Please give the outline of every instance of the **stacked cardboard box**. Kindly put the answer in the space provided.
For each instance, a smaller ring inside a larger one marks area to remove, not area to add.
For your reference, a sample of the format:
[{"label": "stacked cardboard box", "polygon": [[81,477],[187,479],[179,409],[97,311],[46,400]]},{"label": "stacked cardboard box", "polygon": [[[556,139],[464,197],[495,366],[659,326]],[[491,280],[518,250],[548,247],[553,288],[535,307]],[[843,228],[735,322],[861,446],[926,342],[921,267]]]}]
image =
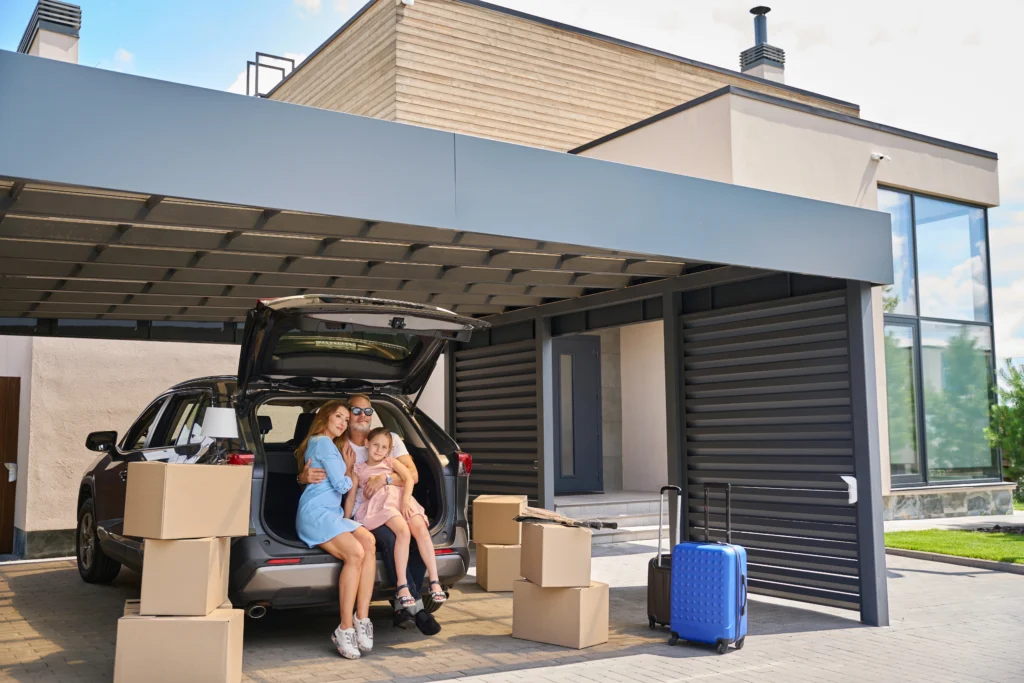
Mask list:
[{"label": "stacked cardboard box", "polygon": [[227,597],[229,570],[230,537],[248,535],[252,468],[243,466],[180,464],[140,462],[129,463],[124,522],[124,535],[145,538],[141,600],[128,602],[118,625],[114,681],[188,681],[235,682],[241,680],[243,624],[243,610],[233,609]]},{"label": "stacked cardboard box", "polygon": [[504,495],[483,495],[476,498],[473,504],[473,539],[476,545],[477,582],[484,590],[493,592],[513,590],[513,582],[520,577],[521,529],[522,525],[514,519],[522,513],[527,501],[526,496]]},{"label": "stacked cardboard box", "polygon": [[513,582],[513,637],[578,649],[608,642],[609,593],[607,584],[591,581],[591,530],[552,524],[526,523],[522,530],[521,573],[524,578]]}]

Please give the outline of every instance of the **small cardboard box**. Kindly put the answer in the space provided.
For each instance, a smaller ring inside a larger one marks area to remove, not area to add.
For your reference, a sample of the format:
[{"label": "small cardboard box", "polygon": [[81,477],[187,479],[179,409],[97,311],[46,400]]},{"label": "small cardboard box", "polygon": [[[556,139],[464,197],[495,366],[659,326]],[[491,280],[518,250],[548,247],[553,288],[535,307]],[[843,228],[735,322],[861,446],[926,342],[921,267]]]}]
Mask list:
[{"label": "small cardboard box", "polygon": [[521,545],[503,545],[477,544],[476,549],[476,560],[477,582],[485,591],[494,592],[513,591],[513,582],[521,578],[520,570],[521,560]]},{"label": "small cardboard box", "polygon": [[609,596],[608,584],[595,582],[584,588],[544,588],[525,580],[516,580],[513,586],[513,637],[521,639],[579,649],[608,642]]},{"label": "small cardboard box", "polygon": [[554,524],[540,524],[528,523],[523,525],[521,565],[521,576],[542,588],[564,587],[588,587],[591,583],[591,554],[592,532],[588,529],[570,527]]},{"label": "small cardboard box", "polygon": [[128,467],[123,533],[127,536],[167,540],[215,537],[247,536],[249,532],[250,500],[252,481],[252,467],[232,465],[170,464],[155,462],[131,462]]},{"label": "small cardboard box", "polygon": [[521,541],[521,523],[513,521],[515,517],[520,515],[527,502],[526,496],[510,495],[480,495],[473,501],[473,509],[472,540],[477,544],[500,545],[519,545]]},{"label": "small cardboard box", "polygon": [[140,614],[147,616],[207,616],[227,600],[229,568],[230,538],[222,537],[184,540],[165,540],[145,539],[141,588]]},{"label": "small cardboard box", "polygon": [[129,601],[125,609],[125,615],[118,620],[114,678],[114,683],[135,683],[142,680],[151,683],[180,683],[184,681],[201,681],[215,683],[236,683],[242,679],[242,656],[244,617],[242,609],[218,609],[204,617],[155,617],[138,615],[138,602]]}]

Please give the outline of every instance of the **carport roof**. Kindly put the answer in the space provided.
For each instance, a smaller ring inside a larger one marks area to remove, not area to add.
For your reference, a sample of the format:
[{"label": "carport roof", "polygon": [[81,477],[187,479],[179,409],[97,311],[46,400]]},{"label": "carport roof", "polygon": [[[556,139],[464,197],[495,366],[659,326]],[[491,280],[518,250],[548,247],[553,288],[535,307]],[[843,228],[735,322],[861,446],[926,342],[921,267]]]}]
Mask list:
[{"label": "carport roof", "polygon": [[467,314],[485,315],[683,274],[688,264],[731,264],[747,277],[763,269],[883,283],[893,282],[889,218],[885,214],[434,130],[181,85],[0,51],[0,124],[8,133],[0,143],[0,316],[239,321],[257,298],[320,291],[374,295],[433,303]]}]

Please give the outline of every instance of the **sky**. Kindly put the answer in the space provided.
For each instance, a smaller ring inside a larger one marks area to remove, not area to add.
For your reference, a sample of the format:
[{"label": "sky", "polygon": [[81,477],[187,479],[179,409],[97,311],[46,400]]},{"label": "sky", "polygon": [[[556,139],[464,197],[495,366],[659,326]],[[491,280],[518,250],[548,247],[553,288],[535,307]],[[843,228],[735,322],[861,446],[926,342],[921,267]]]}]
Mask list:
[{"label": "sky", "polygon": [[[860,0],[852,4],[815,0],[773,0],[768,20],[769,43],[786,49],[786,83],[859,104],[862,118],[999,153],[1001,206],[989,212],[997,356],[1024,362],[1024,136],[1017,133],[1024,98],[1019,83],[1018,43],[1024,19],[1024,3],[1019,0],[980,0],[970,3],[935,0]],[[214,89],[245,93],[245,62],[258,51],[302,59],[340,27],[363,3],[359,0],[80,0],[83,12],[79,63]],[[738,54],[754,42],[749,0],[491,0],[506,6],[723,67],[738,68]],[[36,0],[0,0],[0,49],[15,50]]]}]

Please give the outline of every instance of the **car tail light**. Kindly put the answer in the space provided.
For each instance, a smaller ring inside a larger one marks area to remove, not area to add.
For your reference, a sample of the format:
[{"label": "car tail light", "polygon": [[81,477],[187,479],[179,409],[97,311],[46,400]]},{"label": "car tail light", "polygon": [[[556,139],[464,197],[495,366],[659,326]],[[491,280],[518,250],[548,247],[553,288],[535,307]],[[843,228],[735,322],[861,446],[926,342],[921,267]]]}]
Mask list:
[{"label": "car tail light", "polygon": [[293,565],[301,563],[301,558],[275,558],[267,561],[266,565]]},{"label": "car tail light", "polygon": [[435,550],[435,555],[444,555],[455,554],[456,551],[452,548],[439,548]]},{"label": "car tail light", "polygon": [[469,453],[458,452],[459,469],[458,474],[460,476],[468,476],[471,474],[472,466],[472,457]]},{"label": "car tail light", "polygon": [[250,452],[233,452],[228,454],[225,464],[232,465],[254,465],[254,454]]}]

